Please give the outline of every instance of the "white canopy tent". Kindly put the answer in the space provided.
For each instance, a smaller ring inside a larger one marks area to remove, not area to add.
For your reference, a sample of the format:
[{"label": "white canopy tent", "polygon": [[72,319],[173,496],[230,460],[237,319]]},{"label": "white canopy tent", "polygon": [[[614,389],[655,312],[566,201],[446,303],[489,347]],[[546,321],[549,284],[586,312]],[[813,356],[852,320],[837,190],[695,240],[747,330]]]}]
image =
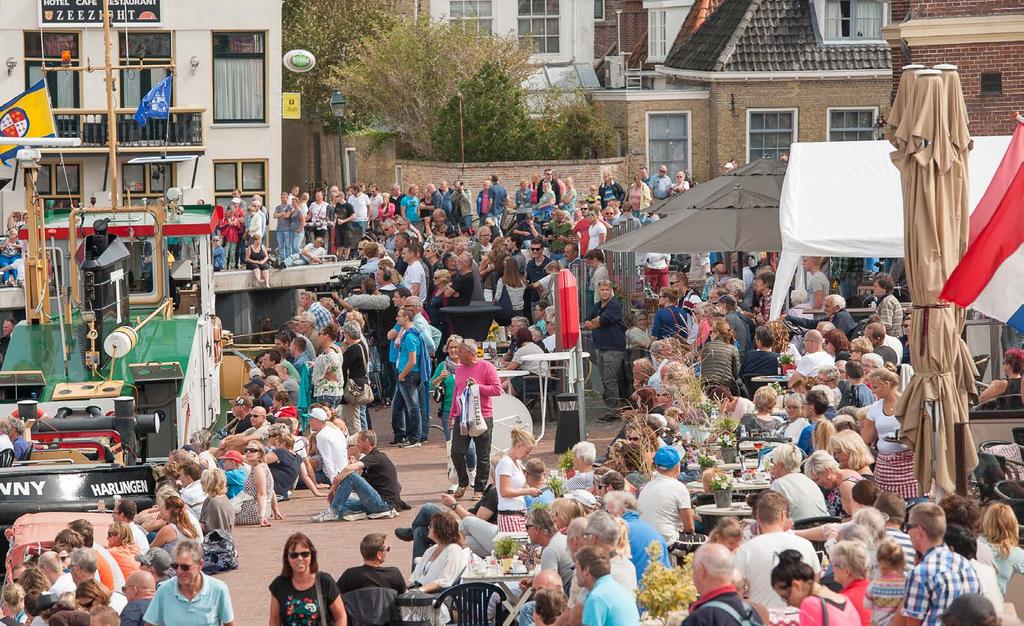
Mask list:
[{"label": "white canopy tent", "polygon": [[[780,223],[782,249],[776,274],[771,310],[772,319],[780,315],[793,278],[799,268],[801,256],[856,257],[904,257],[903,203],[900,177],[888,154],[894,149],[888,141],[856,141],[847,142],[795,143],[790,147],[790,158],[780,201]],[[973,138],[975,143],[968,160],[970,205],[972,211],[985,192],[1010,140],[1009,136]]]}]

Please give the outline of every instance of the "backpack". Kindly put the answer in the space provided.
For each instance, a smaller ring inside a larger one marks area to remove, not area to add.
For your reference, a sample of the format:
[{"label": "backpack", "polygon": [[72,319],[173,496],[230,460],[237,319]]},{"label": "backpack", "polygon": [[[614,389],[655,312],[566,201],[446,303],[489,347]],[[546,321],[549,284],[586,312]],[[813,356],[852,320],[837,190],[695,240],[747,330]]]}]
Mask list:
[{"label": "backpack", "polygon": [[206,535],[203,541],[204,560],[203,573],[212,574],[237,569],[239,565],[233,537],[229,531],[221,529],[212,531]]},{"label": "backpack", "polygon": [[858,387],[863,387],[863,384],[850,384],[847,390],[845,396],[840,404],[844,407],[848,406],[855,408],[861,408],[865,406],[856,392]]},{"label": "backpack", "polygon": [[731,606],[723,602],[712,600],[701,606],[701,608],[708,607],[712,607],[717,608],[725,612],[733,619],[737,622],[738,626],[761,626],[762,622],[753,609],[744,602],[743,607],[744,612],[742,616]]}]

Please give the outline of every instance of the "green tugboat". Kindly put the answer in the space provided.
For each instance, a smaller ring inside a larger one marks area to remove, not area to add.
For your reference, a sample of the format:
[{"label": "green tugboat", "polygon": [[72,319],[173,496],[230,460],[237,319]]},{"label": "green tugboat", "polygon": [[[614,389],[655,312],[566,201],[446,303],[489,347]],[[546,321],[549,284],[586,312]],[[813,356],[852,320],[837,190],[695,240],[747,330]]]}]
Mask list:
[{"label": "green tugboat", "polygon": [[[187,442],[191,434],[217,423],[220,412],[221,321],[215,316],[211,251],[212,236],[222,216],[218,206],[179,206],[180,189],[170,189],[160,202],[144,207],[122,205],[117,167],[110,168],[111,208],[79,207],[46,211],[35,187],[41,147],[73,146],[77,139],[45,138],[0,138],[0,143],[20,146],[16,161],[26,189],[26,227],[19,233],[24,242],[25,319],[14,328],[0,375],[0,416],[17,416],[30,424],[32,445],[24,459],[0,451],[0,524],[9,523],[21,514],[40,511],[78,511],[96,508],[99,500],[111,507],[115,496],[136,499],[143,506],[151,502],[155,483],[148,461],[160,459]],[[60,66],[43,71],[105,71],[109,119],[114,119],[114,87],[117,73],[127,67],[111,64],[110,11],[104,0],[105,62],[103,68]],[[184,264],[184,281],[196,287],[186,293],[176,293],[168,242],[195,246],[197,256]],[[108,124],[109,163],[117,163],[117,124]],[[174,161],[175,157],[141,157],[148,162]]]}]

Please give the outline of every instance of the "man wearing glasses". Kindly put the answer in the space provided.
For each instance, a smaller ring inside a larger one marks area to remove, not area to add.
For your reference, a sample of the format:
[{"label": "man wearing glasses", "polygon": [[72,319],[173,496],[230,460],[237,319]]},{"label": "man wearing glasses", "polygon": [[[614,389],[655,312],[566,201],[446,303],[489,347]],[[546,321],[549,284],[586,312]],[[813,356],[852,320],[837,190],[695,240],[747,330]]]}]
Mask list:
[{"label": "man wearing glasses", "polygon": [[148,571],[138,570],[127,577],[125,582],[124,591],[128,601],[121,613],[121,623],[127,626],[137,626],[142,624],[143,617],[151,602],[156,590],[156,582],[154,576]]},{"label": "man wearing glasses", "polygon": [[[548,275],[546,269],[551,259],[544,254],[544,247],[542,239],[535,239],[531,242],[530,249],[530,258],[526,265],[526,278],[528,283],[532,285],[540,281]],[[536,289],[529,287],[524,293],[524,306],[526,311],[529,312],[533,310],[533,305],[540,297]]]},{"label": "man wearing glasses", "polygon": [[176,548],[171,566],[176,573],[176,577],[158,588],[143,618],[147,626],[175,626],[186,624],[193,626],[234,626],[234,620],[232,606],[228,587],[221,581],[202,573],[204,554],[202,546],[194,540],[182,540]]},{"label": "man wearing glasses", "polygon": [[393,589],[400,594],[405,593],[407,587],[404,577],[397,567],[383,566],[390,548],[386,543],[386,535],[381,533],[372,533],[367,535],[361,540],[359,549],[364,564],[346,569],[337,581],[339,592],[343,594],[347,592],[365,588],[388,588]]}]

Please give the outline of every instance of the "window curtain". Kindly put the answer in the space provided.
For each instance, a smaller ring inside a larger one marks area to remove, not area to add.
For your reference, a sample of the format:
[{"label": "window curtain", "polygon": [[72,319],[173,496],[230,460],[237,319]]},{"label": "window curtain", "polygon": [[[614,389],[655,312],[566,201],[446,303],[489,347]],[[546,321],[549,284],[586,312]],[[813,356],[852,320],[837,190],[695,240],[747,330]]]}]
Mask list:
[{"label": "window curtain", "polygon": [[860,0],[857,4],[857,35],[859,38],[872,39],[881,39],[882,13],[883,8],[882,3],[875,0]]},{"label": "window curtain", "polygon": [[826,11],[825,21],[826,25],[826,39],[836,39],[842,37],[841,28],[841,12],[838,0],[828,0],[825,5]]},{"label": "window curtain", "polygon": [[168,71],[164,67],[146,70],[132,70],[123,72],[121,86],[125,108],[137,108],[143,97],[152,87],[156,85],[168,75]]},{"label": "window curtain", "polygon": [[[53,99],[52,108],[76,108],[75,95],[75,82],[77,74],[73,72],[47,72],[47,85]],[[43,73],[40,65],[30,65],[29,70],[29,84],[34,84],[43,78]]]},{"label": "window curtain", "polygon": [[262,58],[216,58],[214,62],[214,121],[264,121],[264,64]]}]

